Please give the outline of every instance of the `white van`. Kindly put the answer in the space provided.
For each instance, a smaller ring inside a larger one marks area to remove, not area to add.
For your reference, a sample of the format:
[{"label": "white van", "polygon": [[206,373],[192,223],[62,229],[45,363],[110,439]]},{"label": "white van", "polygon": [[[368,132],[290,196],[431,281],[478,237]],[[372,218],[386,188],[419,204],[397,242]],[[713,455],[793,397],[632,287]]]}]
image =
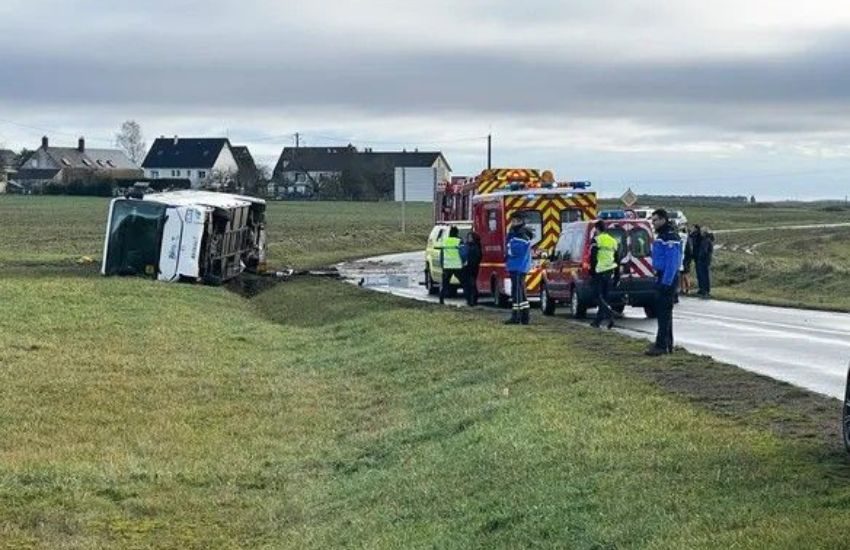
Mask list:
[{"label": "white van", "polygon": [[263,271],[266,263],[265,201],[251,197],[213,192],[185,190],[144,195],[140,198],[116,198],[110,202],[101,273],[105,275],[143,275],[165,281],[185,280],[219,284],[239,274],[244,270]]}]

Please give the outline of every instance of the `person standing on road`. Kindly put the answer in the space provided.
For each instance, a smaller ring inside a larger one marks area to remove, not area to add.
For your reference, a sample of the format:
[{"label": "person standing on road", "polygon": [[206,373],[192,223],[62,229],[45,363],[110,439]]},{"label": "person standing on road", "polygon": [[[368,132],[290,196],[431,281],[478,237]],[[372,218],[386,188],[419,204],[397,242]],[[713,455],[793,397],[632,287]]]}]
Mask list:
[{"label": "person standing on road", "polygon": [[443,304],[450,287],[452,277],[457,277],[459,280],[462,276],[461,271],[463,266],[460,249],[461,245],[458,228],[455,226],[451,226],[447,237],[443,240],[440,252],[440,258],[442,269],[442,273],[439,297],[439,303]]},{"label": "person standing on road", "polygon": [[506,257],[506,268],[510,275],[512,304],[512,316],[504,324],[520,324],[527,325],[530,321],[530,306],[526,294],[526,277],[531,268],[531,260],[533,233],[526,227],[524,218],[518,212],[511,217],[511,225],[507,236]]},{"label": "person standing on road", "polygon": [[592,281],[598,306],[596,317],[591,326],[598,328],[607,321],[607,328],[611,329],[614,324],[613,318],[614,314],[608,301],[609,292],[612,286],[619,263],[618,253],[619,249],[619,241],[607,232],[604,220],[598,220],[594,225],[596,233],[591,249],[591,265]]},{"label": "person standing on road", "polygon": [[680,272],[680,286],[679,291],[681,295],[689,295],[691,288],[691,282],[690,273],[693,262],[693,254],[692,239],[690,230],[685,226],[681,233],[683,245],[683,249],[682,266]]},{"label": "person standing on road", "polygon": [[710,298],[711,285],[710,278],[710,267],[713,259],[714,241],[714,236],[707,227],[703,227],[700,234],[698,248],[695,252],[697,258],[696,267],[697,265],[698,291],[698,296],[704,299]]},{"label": "person standing on road", "polygon": [[482,257],[481,242],[480,236],[476,232],[471,232],[467,235],[466,244],[466,256],[464,266],[463,280],[464,286],[464,295],[469,306],[475,306],[478,302],[478,296],[477,281]]},{"label": "person standing on road", "polygon": [[696,280],[696,286],[699,290],[700,271],[699,256],[698,252],[700,247],[702,236],[702,230],[700,225],[695,224],[689,234],[689,243],[691,251],[691,258],[694,268],[694,272]]},{"label": "person standing on road", "polygon": [[647,350],[646,355],[655,356],[672,353],[674,344],[673,335],[673,310],[678,284],[677,279],[682,256],[682,243],[674,225],[670,221],[666,210],[658,209],[652,213],[652,223],[656,231],[657,235],[652,247],[652,259],[657,278],[656,283],[656,310],[658,329],[655,343]]}]

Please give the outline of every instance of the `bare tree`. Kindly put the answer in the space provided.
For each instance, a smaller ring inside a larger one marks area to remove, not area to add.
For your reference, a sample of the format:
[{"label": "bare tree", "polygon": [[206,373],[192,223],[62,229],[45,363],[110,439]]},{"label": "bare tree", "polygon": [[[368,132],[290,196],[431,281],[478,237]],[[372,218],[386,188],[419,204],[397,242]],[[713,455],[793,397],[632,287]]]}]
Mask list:
[{"label": "bare tree", "polygon": [[144,141],[140,125],[135,120],[128,120],[123,123],[120,131],[116,136],[116,146],[120,147],[127,155],[129,159],[138,165],[142,163],[146,150],[146,144]]}]

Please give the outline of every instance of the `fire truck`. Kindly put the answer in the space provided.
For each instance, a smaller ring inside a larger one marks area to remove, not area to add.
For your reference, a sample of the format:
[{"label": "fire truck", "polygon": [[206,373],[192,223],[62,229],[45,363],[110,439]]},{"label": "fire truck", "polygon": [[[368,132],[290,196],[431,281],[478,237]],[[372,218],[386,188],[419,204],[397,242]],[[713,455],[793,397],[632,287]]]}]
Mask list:
[{"label": "fire truck", "polygon": [[533,250],[533,267],[526,279],[528,299],[539,299],[543,272],[543,262],[552,252],[559,238],[562,226],[567,223],[596,219],[597,201],[595,193],[588,191],[590,182],[555,182],[552,172],[525,168],[485,169],[477,178],[449,183],[435,193],[436,220],[441,222],[471,219],[473,229],[481,238],[482,260],[476,285],[481,294],[489,293],[500,306],[508,306],[510,293],[510,279],[505,267],[506,238],[510,218],[516,213],[522,215],[534,235]]}]

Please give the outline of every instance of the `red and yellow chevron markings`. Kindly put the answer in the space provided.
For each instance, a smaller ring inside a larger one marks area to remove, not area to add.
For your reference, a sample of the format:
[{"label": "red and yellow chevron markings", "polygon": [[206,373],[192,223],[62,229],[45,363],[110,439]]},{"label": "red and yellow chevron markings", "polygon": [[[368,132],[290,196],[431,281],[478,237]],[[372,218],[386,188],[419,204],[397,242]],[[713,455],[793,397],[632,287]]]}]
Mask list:
[{"label": "red and yellow chevron markings", "polygon": [[525,279],[527,292],[534,293],[538,291],[540,287],[542,280],[543,274],[543,270],[538,268],[533,270],[527,274]]},{"label": "red and yellow chevron markings", "polygon": [[527,188],[532,188],[539,187],[541,183],[541,175],[539,171],[534,169],[518,168],[511,168],[507,169],[489,169],[485,170],[478,176],[477,180],[476,193],[481,194],[491,193],[498,190],[511,182],[517,182],[524,183]]}]

